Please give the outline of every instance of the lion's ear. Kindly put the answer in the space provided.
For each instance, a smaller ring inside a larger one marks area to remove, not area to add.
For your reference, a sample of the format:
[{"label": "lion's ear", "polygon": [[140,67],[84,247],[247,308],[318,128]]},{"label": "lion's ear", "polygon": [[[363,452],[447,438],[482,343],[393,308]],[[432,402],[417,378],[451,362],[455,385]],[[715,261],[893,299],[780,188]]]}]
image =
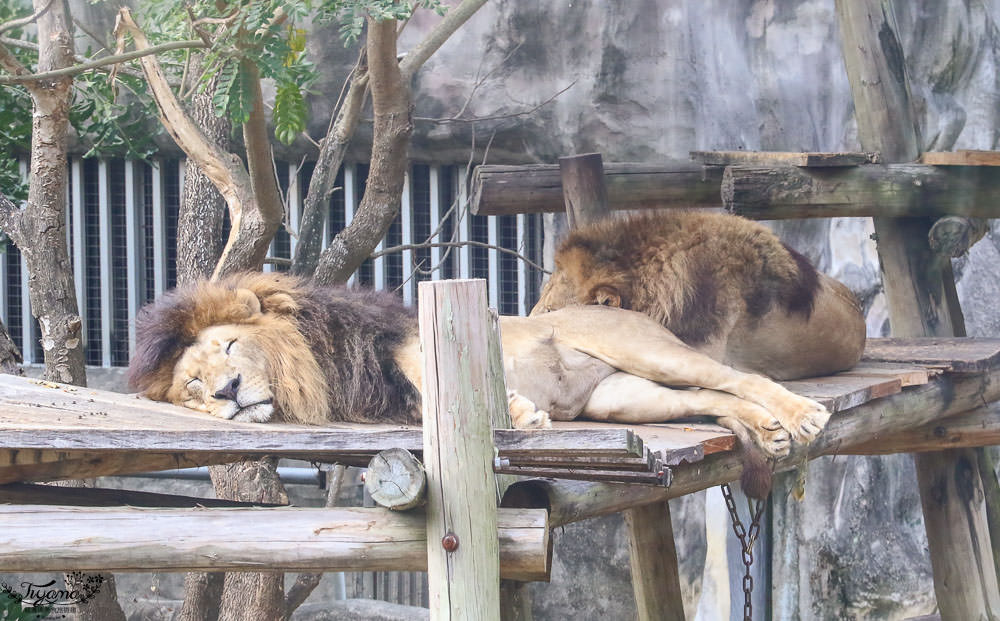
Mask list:
[{"label": "lion's ear", "polygon": [[590,297],[598,304],[606,306],[618,307],[622,307],[622,301],[621,296],[617,288],[609,285],[599,285],[592,290]]},{"label": "lion's ear", "polygon": [[262,301],[262,305],[265,312],[287,315],[295,314],[300,308],[299,304],[294,300],[292,296],[284,293],[276,293],[266,296]]},{"label": "lion's ear", "polygon": [[261,304],[259,299],[251,290],[243,288],[235,290],[235,296],[236,302],[246,307],[248,315],[246,316],[250,317],[261,313]]}]

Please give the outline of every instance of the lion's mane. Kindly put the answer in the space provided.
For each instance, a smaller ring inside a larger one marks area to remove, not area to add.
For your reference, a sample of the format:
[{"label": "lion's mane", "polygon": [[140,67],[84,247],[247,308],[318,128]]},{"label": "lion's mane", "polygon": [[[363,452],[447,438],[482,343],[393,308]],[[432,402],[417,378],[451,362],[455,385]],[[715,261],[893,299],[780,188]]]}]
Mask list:
[{"label": "lion's mane", "polygon": [[[211,282],[199,282],[172,290],[141,311],[136,320],[136,347],[129,366],[129,385],[155,400],[168,400],[174,367],[186,348],[193,344],[201,331],[212,326],[231,324],[245,328],[263,350],[273,387],[277,420],[320,424],[325,421],[414,423],[419,420],[420,395],[417,388],[404,375],[393,358],[394,351],[416,331],[414,315],[392,293],[314,286],[298,278],[280,274],[242,273]],[[259,300],[259,312],[245,302],[248,290]]]},{"label": "lion's mane", "polygon": [[593,292],[603,287],[618,293],[621,307],[648,314],[690,345],[700,345],[719,333],[730,316],[760,317],[775,306],[808,319],[820,286],[819,274],[806,258],[783,243],[772,231],[757,223],[738,216],[708,212],[664,210],[603,221],[571,231],[556,253],[557,276],[561,270],[573,287],[580,303],[594,303]]}]

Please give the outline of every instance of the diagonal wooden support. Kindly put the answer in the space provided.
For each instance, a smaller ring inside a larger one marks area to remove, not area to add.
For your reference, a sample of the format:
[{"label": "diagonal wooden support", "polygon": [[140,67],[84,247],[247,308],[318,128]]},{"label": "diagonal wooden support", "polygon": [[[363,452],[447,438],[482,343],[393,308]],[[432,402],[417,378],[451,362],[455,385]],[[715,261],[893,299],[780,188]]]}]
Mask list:
[{"label": "diagonal wooden support", "polygon": [[[971,448],[915,455],[938,606],[944,619],[993,618],[1000,614],[1000,598],[976,453]],[[920,153],[920,137],[909,93],[903,52],[898,38],[891,0],[837,0],[836,9],[841,31],[848,76],[851,83],[862,149],[881,152],[885,162],[915,161]],[[933,220],[918,218],[876,218],[874,222],[893,336],[949,336],[965,334],[949,260],[931,252],[927,239]]]}]

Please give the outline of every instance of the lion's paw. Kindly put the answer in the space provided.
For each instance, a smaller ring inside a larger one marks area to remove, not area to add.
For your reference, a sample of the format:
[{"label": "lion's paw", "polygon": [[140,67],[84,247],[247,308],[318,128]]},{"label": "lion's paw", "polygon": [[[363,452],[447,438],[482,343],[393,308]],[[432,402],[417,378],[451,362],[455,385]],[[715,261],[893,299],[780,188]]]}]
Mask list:
[{"label": "lion's paw", "polygon": [[772,411],[781,421],[783,426],[788,430],[796,441],[804,443],[810,443],[816,438],[826,425],[830,417],[829,411],[821,404],[811,399],[790,393],[783,401],[782,406],[778,411]]},{"label": "lion's paw", "polygon": [[721,418],[719,422],[732,429],[734,424],[739,424],[750,433],[751,439],[764,453],[769,458],[782,458],[790,453],[792,441],[792,436],[779,420],[773,416],[764,408],[750,402],[744,402],[735,410],[731,410],[730,418],[736,418],[736,421],[729,421]]},{"label": "lion's paw", "polygon": [[518,429],[547,429],[551,428],[551,420],[548,411],[538,409],[532,401],[513,391],[508,392],[508,404],[513,426]]}]

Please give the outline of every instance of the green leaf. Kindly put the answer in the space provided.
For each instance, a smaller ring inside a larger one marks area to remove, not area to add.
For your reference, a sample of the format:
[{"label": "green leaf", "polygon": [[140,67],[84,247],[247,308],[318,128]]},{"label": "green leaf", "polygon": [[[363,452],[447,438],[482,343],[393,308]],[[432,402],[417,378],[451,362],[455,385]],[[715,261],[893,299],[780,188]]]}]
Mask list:
[{"label": "green leaf", "polygon": [[273,120],[275,128],[275,135],[278,140],[287,145],[293,143],[299,133],[304,131],[306,126],[307,112],[306,104],[300,88],[295,83],[285,83],[280,85],[276,94],[273,115]]}]

